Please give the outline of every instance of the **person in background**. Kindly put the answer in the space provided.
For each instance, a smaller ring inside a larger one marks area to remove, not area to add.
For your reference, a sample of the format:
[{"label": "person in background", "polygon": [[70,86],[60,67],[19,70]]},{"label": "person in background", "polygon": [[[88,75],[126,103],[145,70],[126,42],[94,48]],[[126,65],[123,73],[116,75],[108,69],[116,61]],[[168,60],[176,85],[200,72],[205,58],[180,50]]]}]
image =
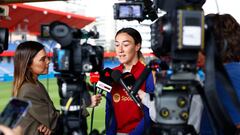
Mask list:
[{"label": "person in background", "polygon": [[[205,18],[210,18],[213,25],[213,34],[215,38],[216,42],[216,47],[218,55],[218,59],[220,59],[224,65],[224,67],[228,75],[230,80],[235,88],[238,99],[240,102],[240,84],[239,86],[240,78],[240,27],[239,23],[234,19],[234,17],[229,14],[208,14]],[[234,106],[231,100],[229,95],[224,89],[222,82],[221,83],[217,77],[216,80],[216,88],[218,95],[219,98],[225,109],[226,109],[230,116],[232,120],[235,124],[237,128],[240,128],[240,114]],[[211,135],[213,134],[211,128],[205,126],[210,122],[205,118],[202,125],[203,126],[201,130],[203,135]]]},{"label": "person in background", "polygon": [[[142,110],[138,107],[128,94],[126,93],[124,88],[119,84],[115,83],[112,87],[111,93],[107,93],[106,108],[106,135],[142,135],[145,129],[149,128],[151,120],[149,116],[149,112],[147,106]],[[117,57],[121,64],[113,69],[118,70],[122,72],[129,72],[133,74],[136,80],[140,76],[145,66],[140,60],[142,53],[140,52],[142,39],[140,33],[136,30],[132,28],[122,28],[116,33],[115,38],[115,49]],[[154,83],[152,74],[150,74],[147,79],[141,87],[142,90],[146,92],[153,92],[154,88]]]}]

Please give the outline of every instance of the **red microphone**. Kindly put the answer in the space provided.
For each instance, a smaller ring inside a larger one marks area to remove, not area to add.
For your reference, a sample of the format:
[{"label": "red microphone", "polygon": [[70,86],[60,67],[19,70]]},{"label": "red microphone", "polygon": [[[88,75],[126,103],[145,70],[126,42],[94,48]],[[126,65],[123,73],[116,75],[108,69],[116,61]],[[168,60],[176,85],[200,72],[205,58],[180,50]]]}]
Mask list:
[{"label": "red microphone", "polygon": [[98,93],[102,94],[103,92],[103,90],[109,92],[111,91],[112,87],[112,85],[111,87],[113,81],[112,80],[111,75],[112,69],[108,68],[103,69],[105,70],[100,71],[100,78],[96,85],[96,87],[100,89]]},{"label": "red microphone", "polygon": [[92,84],[96,84],[99,80],[100,77],[99,72],[90,72],[90,81]]}]

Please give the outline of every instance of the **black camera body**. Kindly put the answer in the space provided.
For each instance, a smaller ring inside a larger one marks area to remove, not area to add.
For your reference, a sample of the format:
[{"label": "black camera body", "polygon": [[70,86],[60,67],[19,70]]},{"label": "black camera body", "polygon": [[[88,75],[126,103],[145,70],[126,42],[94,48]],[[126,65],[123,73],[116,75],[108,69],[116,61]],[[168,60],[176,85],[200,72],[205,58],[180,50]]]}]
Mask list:
[{"label": "black camera body", "polygon": [[81,44],[80,42],[82,38],[83,39],[94,38],[98,38],[99,36],[98,32],[92,31],[88,32],[83,30],[71,28],[66,24],[62,22],[56,21],[47,26],[44,26],[45,34],[41,35],[48,35],[60,44],[60,48],[54,48],[53,54],[53,58],[54,70],[58,72],[55,76],[57,77],[57,81],[59,90],[60,102],[62,114],[61,126],[62,131],[58,132],[61,134],[68,135],[77,133],[85,135],[87,132],[86,119],[83,113],[87,106],[91,105],[91,97],[88,90],[92,87],[88,87],[86,80],[85,82],[86,77],[85,73],[99,71],[103,69],[103,55],[104,51],[102,46],[95,46],[91,45],[86,42]]},{"label": "black camera body", "polygon": [[196,72],[196,62],[198,55],[199,50],[204,48],[204,15],[203,11],[194,9],[190,10],[186,9],[176,9],[178,10],[173,10],[158,19],[155,23],[151,25],[151,46],[153,51],[156,56],[160,58],[162,56],[170,55],[172,58],[173,68],[174,72],[182,71],[191,72]]},{"label": "black camera body", "polygon": [[[151,25],[151,46],[153,51],[155,55],[161,59],[162,57],[169,56],[171,57],[170,65],[173,72],[171,76],[163,81],[163,77],[161,77],[161,73],[156,74],[155,100],[156,110],[161,115],[157,115],[158,122],[160,126],[156,131],[164,132],[169,134],[173,134],[177,132],[184,134],[189,134],[193,135],[196,134],[196,130],[193,127],[193,125],[189,125],[188,121],[192,115],[190,111],[192,101],[192,97],[198,93],[199,89],[201,89],[200,83],[197,79],[197,64],[198,54],[200,50],[204,48],[204,34],[205,30],[204,25],[204,14],[202,9],[201,11],[201,6],[202,0],[194,1],[174,1],[175,3],[170,4],[169,1],[163,1],[158,1],[160,3],[159,8],[164,8],[167,12],[165,15],[157,19],[155,23]],[[169,112],[168,115],[163,115],[167,112]],[[171,5],[175,6],[170,8]],[[170,129],[174,128],[175,131]],[[165,3],[166,7],[163,7]],[[157,86],[160,85],[161,87]]]},{"label": "black camera body", "polygon": [[92,72],[99,71],[104,68],[103,67],[103,53],[104,51],[102,46],[93,46],[87,43],[80,44],[80,39],[88,38],[92,37],[95,38],[99,36],[93,32],[87,32],[80,30],[70,28],[70,27],[63,23],[59,22],[54,22],[50,24],[50,33],[51,37],[57,41],[61,46],[61,48],[55,48],[53,54],[54,52],[53,60],[54,66],[54,70],[58,72],[65,73],[80,74],[86,72]]},{"label": "black camera body", "polygon": [[62,49],[56,48],[54,49],[53,56],[54,70],[58,72],[67,73],[76,73],[78,74],[84,72],[100,71],[103,67],[103,62],[102,64],[103,58],[103,48],[100,46],[93,46],[89,44],[85,43],[82,45],[73,44],[70,48],[60,48]]}]

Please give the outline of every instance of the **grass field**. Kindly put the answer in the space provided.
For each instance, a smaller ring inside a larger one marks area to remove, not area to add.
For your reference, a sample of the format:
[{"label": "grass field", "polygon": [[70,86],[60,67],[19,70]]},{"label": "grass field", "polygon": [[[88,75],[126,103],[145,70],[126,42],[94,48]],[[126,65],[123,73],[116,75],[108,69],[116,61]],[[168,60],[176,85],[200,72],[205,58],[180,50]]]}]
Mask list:
[{"label": "grass field", "polygon": [[[100,131],[100,132],[104,130],[105,128],[104,124],[105,120],[104,121],[105,115],[105,100],[104,97],[100,105],[94,109],[93,130],[94,129],[96,129]],[[46,87],[51,98],[54,103],[55,107],[60,110],[60,106],[59,102],[60,100],[58,92],[58,88],[55,77],[54,79],[49,79],[41,80],[41,81],[45,86]],[[0,111],[2,111],[5,106],[9,100],[9,99],[11,96],[12,82],[0,82]],[[88,132],[90,129],[90,121],[91,117],[90,115],[87,119],[88,127]],[[92,108],[88,108],[89,113],[91,114],[92,110]]]}]

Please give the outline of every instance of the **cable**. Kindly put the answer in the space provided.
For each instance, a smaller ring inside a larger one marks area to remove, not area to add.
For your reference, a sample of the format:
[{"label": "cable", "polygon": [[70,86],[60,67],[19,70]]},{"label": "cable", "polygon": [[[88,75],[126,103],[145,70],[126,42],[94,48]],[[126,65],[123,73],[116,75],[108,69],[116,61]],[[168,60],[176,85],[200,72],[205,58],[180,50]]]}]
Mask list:
[{"label": "cable", "polygon": [[217,0],[215,0],[215,2],[217,9],[218,15],[220,13],[218,4]]},{"label": "cable", "polygon": [[[90,130],[90,134],[92,132],[93,126],[94,113],[94,109],[95,107],[92,108],[91,117]],[[96,88],[96,83],[93,84],[94,95],[97,93]]]},{"label": "cable", "polygon": [[65,107],[66,111],[69,110],[71,104],[73,100],[73,97],[70,97],[67,102]]}]

